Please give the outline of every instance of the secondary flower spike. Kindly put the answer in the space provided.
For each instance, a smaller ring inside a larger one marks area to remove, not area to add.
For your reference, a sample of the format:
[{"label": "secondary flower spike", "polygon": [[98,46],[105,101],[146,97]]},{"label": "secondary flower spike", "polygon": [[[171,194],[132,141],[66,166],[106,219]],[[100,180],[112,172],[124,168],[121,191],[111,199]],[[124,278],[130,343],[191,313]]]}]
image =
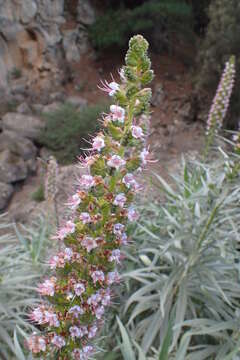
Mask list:
[{"label": "secondary flower spike", "polygon": [[72,360],[86,360],[94,357],[99,330],[102,325],[114,291],[113,286],[119,283],[120,279],[117,267],[122,263],[123,257],[120,247],[128,244],[129,234],[127,223],[138,220],[138,214],[132,204],[135,194],[143,188],[138,182],[134,174],[145,166],[148,160],[149,153],[147,149],[146,138],[148,132],[147,123],[144,119],[149,119],[149,106],[151,95],[151,89],[146,87],[153,77],[150,60],[147,55],[148,43],[140,34],[132,38],[129,43],[129,49],[126,56],[126,65],[121,68],[119,84],[115,82],[110,83],[104,82],[102,90],[108,93],[115,102],[110,107],[110,113],[104,115],[103,128],[93,139],[89,152],[85,158],[79,158],[78,166],[86,171],[77,181],[75,194],[72,195],[67,204],[71,213],[69,220],[58,230],[56,236],[62,245],[59,251],[50,258],[49,265],[50,275],[48,279],[44,279],[38,287],[38,291],[43,297],[41,305],[31,311],[30,320],[37,323],[42,331],[34,334],[28,339],[28,346],[33,355],[45,359]]},{"label": "secondary flower spike", "polygon": [[235,58],[233,55],[226,64],[220,82],[218,86],[217,91],[210,109],[209,115],[208,116],[206,132],[207,138],[207,148],[210,146],[213,140],[214,136],[222,126],[225,117],[229,106],[230,99],[232,92],[234,84],[235,74]]}]

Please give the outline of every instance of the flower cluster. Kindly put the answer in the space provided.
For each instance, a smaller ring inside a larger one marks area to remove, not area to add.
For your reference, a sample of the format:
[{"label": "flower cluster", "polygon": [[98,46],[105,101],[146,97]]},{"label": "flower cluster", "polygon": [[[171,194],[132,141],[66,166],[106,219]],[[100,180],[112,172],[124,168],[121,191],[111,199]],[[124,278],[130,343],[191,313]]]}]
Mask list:
[{"label": "flower cluster", "polygon": [[132,203],[135,194],[142,189],[136,178],[134,173],[145,166],[150,158],[149,150],[146,146],[147,125],[145,120],[149,117],[149,104],[151,93],[150,88],[143,88],[153,79],[153,73],[150,68],[151,63],[147,55],[148,44],[142,36],[138,35],[130,39],[129,48],[126,57],[126,65],[121,70],[121,83],[112,82],[103,84],[103,88],[115,101],[117,105],[111,105],[109,114],[103,115],[103,122],[104,128],[101,133],[97,134],[92,141],[90,152],[85,159],[80,159],[79,166],[85,168],[88,172],[77,180],[76,192],[67,203],[72,212],[71,217],[57,232],[55,237],[63,243],[60,251],[50,259],[50,267],[53,272],[52,276],[41,283],[38,287],[39,293],[47,299],[41,305],[32,311],[31,320],[40,325],[43,330],[41,334],[33,334],[28,341],[28,346],[32,353],[45,358],[49,356],[63,360],[71,359],[78,360],[89,359],[95,351],[94,341],[104,320],[106,307],[111,306],[112,286],[121,281],[117,269],[123,257],[120,247],[128,243],[128,234],[127,223],[138,219],[138,214]]},{"label": "flower cluster", "polygon": [[214,135],[218,129],[222,127],[223,121],[226,115],[227,110],[229,106],[230,99],[232,92],[234,83],[235,71],[235,57],[231,57],[229,61],[226,63],[224,71],[221,79],[214,99],[208,116],[206,133],[209,140],[211,142]]}]

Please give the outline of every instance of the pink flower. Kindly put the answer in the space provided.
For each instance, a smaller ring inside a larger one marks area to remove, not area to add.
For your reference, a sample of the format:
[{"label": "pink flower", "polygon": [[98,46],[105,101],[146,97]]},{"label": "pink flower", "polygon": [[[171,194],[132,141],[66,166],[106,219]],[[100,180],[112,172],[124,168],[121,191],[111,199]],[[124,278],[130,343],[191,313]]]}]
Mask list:
[{"label": "pink flower", "polygon": [[72,339],[73,338],[77,337],[75,338],[81,338],[85,336],[88,332],[87,327],[83,326],[79,327],[75,326],[73,326],[69,328]]},{"label": "pink flower", "polygon": [[103,282],[105,278],[103,271],[97,270],[98,271],[94,271],[91,275],[91,276],[93,280],[94,284],[96,284],[96,282]]},{"label": "pink flower", "polygon": [[28,339],[27,344],[29,349],[32,353],[36,354],[42,351],[46,351],[46,341],[43,336],[38,336],[35,334],[34,334]]},{"label": "pink flower", "polygon": [[87,168],[93,164],[96,160],[96,157],[91,155],[92,156],[85,156],[87,157],[79,156],[78,158],[80,162],[78,166],[78,167],[83,168]]},{"label": "pink flower", "polygon": [[91,222],[91,218],[89,214],[90,213],[84,212],[82,212],[79,217],[80,219],[83,223],[84,224],[90,223]]},{"label": "pink flower", "polygon": [[123,224],[118,223],[114,225],[113,232],[115,235],[121,235],[124,230],[124,228],[125,228]]},{"label": "pink flower", "polygon": [[79,181],[79,185],[83,188],[85,189],[89,189],[95,185],[95,181],[93,176],[89,175],[82,175]]},{"label": "pink flower", "polygon": [[74,194],[70,199],[70,200],[67,204],[70,208],[70,209],[74,210],[78,207],[81,202],[81,200],[78,194]]},{"label": "pink flower", "polygon": [[82,243],[81,243],[83,247],[85,247],[87,250],[87,252],[91,252],[90,251],[98,246],[96,240],[90,237],[85,237],[82,241]]},{"label": "pink flower", "polygon": [[58,348],[60,349],[61,348],[64,346],[65,346],[66,343],[63,337],[55,334],[51,342],[54,345]]},{"label": "pink flower", "polygon": [[134,221],[137,221],[139,219],[139,215],[137,211],[133,208],[132,207],[128,209],[128,214],[127,212],[128,220],[132,222]]},{"label": "pink flower", "polygon": [[96,136],[93,140],[93,144],[92,146],[93,150],[101,151],[101,149],[105,147],[105,143],[103,137],[99,136]]},{"label": "pink flower", "polygon": [[82,358],[82,351],[79,349],[74,349],[72,354],[73,354],[75,360],[81,360]]},{"label": "pink flower", "polygon": [[109,258],[109,259],[110,262],[117,261],[115,262],[119,264],[120,263],[121,253],[119,249],[115,249],[117,250],[113,250]]},{"label": "pink flower", "polygon": [[83,358],[83,360],[87,360],[88,358],[88,356],[89,356],[93,353],[94,349],[93,347],[88,345],[89,346],[84,346],[82,351],[85,356],[87,356],[86,358]]},{"label": "pink flower", "polygon": [[62,268],[63,268],[65,264],[64,259],[64,254],[60,253],[59,254],[54,256],[50,259],[49,264],[51,269],[56,269],[57,267]]},{"label": "pink flower", "polygon": [[44,324],[44,308],[40,307],[38,307],[34,309],[30,316],[31,320],[39,324]]},{"label": "pink flower", "polygon": [[118,237],[118,240],[120,240],[120,244],[123,245],[127,245],[128,243],[128,239],[126,233],[122,233],[119,239]]},{"label": "pink flower", "polygon": [[78,283],[74,285],[74,290],[77,296],[82,296],[80,295],[86,291],[84,290],[86,290],[84,285],[82,283]]},{"label": "pink flower", "polygon": [[94,326],[91,326],[88,332],[88,338],[90,339],[96,336],[96,334],[98,330],[98,328],[96,324],[92,325]]},{"label": "pink flower", "polygon": [[101,89],[103,91],[107,92],[110,97],[111,95],[111,97],[115,95],[118,90],[119,92],[120,86],[118,83],[114,82],[115,81],[108,83],[105,79],[105,82],[101,81],[101,82],[103,86],[104,87],[99,87],[99,89]]},{"label": "pink flower", "polygon": [[108,287],[104,293],[103,291],[102,298],[101,302],[103,306],[109,306],[111,303],[111,293],[109,288]]},{"label": "pink flower", "polygon": [[100,294],[98,291],[97,293],[90,296],[87,301],[88,305],[91,305],[95,307],[97,306],[99,302],[101,302],[102,299]]},{"label": "pink flower", "polygon": [[118,194],[115,198],[115,199],[113,203],[114,205],[119,206],[122,208],[123,208],[126,201],[127,200],[125,194],[123,193]]},{"label": "pink flower", "polygon": [[153,163],[158,161],[156,160],[151,159],[151,155],[149,151],[148,151],[145,147],[141,153],[140,152],[140,157],[142,161],[142,164],[145,165],[149,162],[152,162]]},{"label": "pink flower", "polygon": [[114,155],[108,160],[107,164],[108,166],[118,169],[122,166],[126,164],[126,161],[119,156],[118,155]]},{"label": "pink flower", "polygon": [[60,323],[57,316],[54,312],[50,311],[45,311],[44,316],[45,314],[45,323],[49,323],[50,326],[59,327],[60,325]]},{"label": "pink flower", "polygon": [[105,306],[100,306],[95,309],[95,314],[97,319],[101,319],[103,315],[105,310],[104,307]]},{"label": "pink flower", "polygon": [[110,108],[111,113],[111,117],[112,121],[118,121],[122,123],[124,123],[125,115],[125,109],[119,106],[115,105],[111,105]]},{"label": "pink flower", "polygon": [[76,318],[80,315],[84,314],[84,311],[80,306],[76,305],[72,307],[71,307],[68,312],[70,314],[74,314],[72,315]]},{"label": "pink flower", "polygon": [[73,350],[74,359],[77,360],[88,360],[89,358],[93,353],[94,349],[93,347],[88,345],[89,346],[85,346],[81,349],[83,350],[77,349]]},{"label": "pink flower", "polygon": [[142,128],[138,126],[132,126],[131,128],[132,132],[132,136],[137,139],[141,139],[145,136],[144,135]]},{"label": "pink flower", "polygon": [[55,288],[56,278],[51,277],[53,278],[49,279],[48,279],[43,282],[45,283],[39,284],[38,289],[38,291],[41,295],[46,296],[54,296],[55,290]]},{"label": "pink flower", "polygon": [[111,284],[116,283],[120,281],[120,279],[119,275],[117,271],[113,271],[115,272],[109,272],[107,276],[107,284],[109,285],[113,285]]},{"label": "pink flower", "polygon": [[67,221],[67,222],[64,227],[63,227],[59,230],[57,234],[57,238],[61,240],[61,241],[67,236],[70,234],[75,232],[75,224],[71,221]]},{"label": "pink flower", "polygon": [[138,184],[134,177],[131,173],[127,173],[123,178],[122,182],[126,185],[127,188],[131,188],[135,191],[139,191],[142,187]]},{"label": "pink flower", "polygon": [[79,334],[79,328],[76,326],[72,326],[71,328],[70,326],[69,332],[70,330],[70,334],[72,338],[79,337],[80,337]]},{"label": "pink flower", "polygon": [[64,258],[65,260],[69,260],[70,261],[73,255],[73,252],[71,248],[65,248],[64,253]]}]

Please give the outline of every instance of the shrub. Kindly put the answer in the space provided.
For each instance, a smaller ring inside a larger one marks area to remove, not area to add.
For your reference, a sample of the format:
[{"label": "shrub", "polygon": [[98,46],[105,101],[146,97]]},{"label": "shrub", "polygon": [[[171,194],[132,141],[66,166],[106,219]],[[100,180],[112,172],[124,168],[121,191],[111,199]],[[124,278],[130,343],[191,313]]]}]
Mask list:
[{"label": "shrub", "polygon": [[98,114],[106,109],[105,105],[101,104],[85,107],[79,111],[73,105],[66,103],[60,109],[45,115],[46,123],[46,127],[42,132],[39,139],[39,142],[51,150],[59,162],[64,164],[76,161],[77,154],[79,156],[80,147],[89,147],[85,139],[89,139],[89,134],[93,133],[98,128],[99,124],[96,119]]},{"label": "shrub", "polygon": [[[127,254],[129,270],[124,274],[126,289],[119,295],[120,303],[114,310],[122,319],[113,320],[105,332],[116,330],[118,324],[122,341],[115,337],[115,343],[111,338],[110,349],[117,345],[115,351],[107,354],[115,359],[135,360],[137,352],[139,359],[182,360],[216,360],[237,359],[240,354],[238,335],[238,323],[240,299],[239,272],[239,220],[238,205],[240,198],[239,185],[239,133],[234,136],[234,143],[226,141],[232,145],[227,154],[220,146],[217,155],[211,152],[211,161],[204,160],[184,161],[177,175],[173,173],[171,186],[159,176],[155,175],[158,187],[161,191],[161,196],[156,196],[160,201],[149,201],[143,205],[141,221],[135,231],[134,237],[137,248],[137,253]],[[212,145],[225,115],[232,89],[234,73],[234,57],[227,63],[210,112],[206,136],[208,146]],[[121,350],[121,355],[116,350]]]},{"label": "shrub", "polygon": [[[125,273],[126,287],[119,305],[115,309],[126,328],[119,323],[122,336],[121,354],[116,359],[129,359],[125,354],[129,352],[130,345],[135,358],[135,353],[142,354],[138,359],[185,360],[236,359],[240,356],[238,330],[240,297],[239,274],[239,206],[240,196],[239,187],[240,173],[230,180],[226,167],[226,154],[221,150],[217,159],[210,163],[194,161],[183,162],[179,174],[172,176],[172,187],[159,176],[155,174],[156,184],[161,194],[161,201],[149,201],[143,205],[141,220],[134,236],[134,240],[137,244],[137,252],[128,257],[129,266],[134,269]],[[239,163],[240,157],[236,155],[232,156],[228,154],[228,161]],[[116,324],[110,324],[111,329],[116,329]]]},{"label": "shrub", "polygon": [[[238,35],[240,31],[240,4],[238,0],[213,0],[209,8],[209,18],[210,20],[205,38],[203,42],[201,50],[199,54],[199,72],[198,81],[199,87],[212,90],[215,89],[217,83],[223,68],[224,64],[231,55],[235,55],[237,60],[237,72],[240,68],[239,62],[240,50],[240,44]],[[238,120],[240,97],[240,83],[238,78],[232,100],[231,114],[227,120],[227,126],[236,128]]]},{"label": "shrub", "polygon": [[185,34],[192,30],[192,14],[191,7],[181,0],[151,0],[153,1],[148,1],[131,9],[122,8],[114,10],[112,9],[106,11],[105,14],[98,18],[94,24],[89,29],[90,38],[95,48],[101,51],[112,46],[125,47],[130,36],[139,32],[143,33],[149,40],[151,44],[156,50],[160,50],[164,47],[169,48],[170,43],[169,38],[173,34],[178,37],[180,31]]},{"label": "shrub", "polygon": [[211,0],[200,0],[202,1],[196,0],[191,0],[194,18],[194,27],[196,32],[200,35],[204,35],[208,24],[209,19],[208,16],[208,8],[211,2]]},{"label": "shrub", "polygon": [[41,202],[45,200],[44,191],[44,187],[42,183],[36,190],[36,191],[32,193],[32,199],[37,202]]},{"label": "shrub", "polygon": [[48,232],[44,218],[38,218],[37,224],[33,224],[33,228],[24,228],[25,235],[23,236],[16,228],[18,237],[17,239],[14,235],[14,230],[12,225],[6,225],[4,215],[0,215],[0,231],[6,235],[0,235],[0,358],[4,360],[15,359],[21,360],[25,359],[24,355],[23,338],[29,331],[36,330],[29,320],[29,308],[37,304],[40,300],[35,291],[35,283],[44,273],[45,267],[41,262],[45,254],[45,250],[47,246],[49,251]]},{"label": "shrub", "polygon": [[12,69],[10,73],[10,77],[13,79],[18,79],[22,77],[22,73],[21,69],[15,67],[15,68]]}]

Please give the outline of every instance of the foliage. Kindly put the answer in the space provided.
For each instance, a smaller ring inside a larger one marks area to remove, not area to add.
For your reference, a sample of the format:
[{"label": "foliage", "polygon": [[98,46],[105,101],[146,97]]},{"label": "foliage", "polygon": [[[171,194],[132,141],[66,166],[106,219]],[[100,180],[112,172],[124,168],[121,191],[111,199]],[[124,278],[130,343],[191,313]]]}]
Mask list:
[{"label": "foliage", "polygon": [[[25,251],[32,260],[32,265],[35,266],[35,265],[40,266],[43,260],[46,256],[46,248],[49,252],[49,237],[51,233],[51,229],[49,225],[48,220],[42,215],[38,215],[37,219],[32,221],[31,227],[27,227],[21,224],[21,231],[15,224],[14,227],[15,231],[18,240],[25,250]],[[55,242],[51,241],[52,245]]]},{"label": "foliage", "polygon": [[205,35],[205,33],[208,23],[209,19],[208,18],[208,8],[211,2],[211,0],[200,0],[202,1],[196,0],[192,0],[191,2],[193,11],[194,19],[194,24],[195,30],[198,34],[203,35]]},{"label": "foliage", "polygon": [[13,79],[18,79],[22,77],[22,73],[21,69],[15,67],[11,70],[10,75],[10,77]]},{"label": "foliage", "polygon": [[[127,302],[121,301],[121,306],[117,310],[126,328],[120,325],[122,339],[120,349],[131,346],[138,359],[185,360],[209,360],[236,359],[240,356],[239,345],[239,313],[240,297],[239,274],[239,204],[240,198],[239,185],[240,171],[231,176],[226,162],[239,164],[240,157],[236,154],[227,154],[221,149],[217,159],[211,162],[183,161],[179,175],[172,176],[172,187],[159,176],[155,175],[161,195],[161,202],[147,202],[143,207],[141,220],[134,236],[138,248],[131,261],[133,269],[124,274],[127,286],[123,295]],[[115,359],[129,359],[122,354]]]},{"label": "foliage", "polygon": [[126,64],[120,71],[121,82],[102,83],[102,90],[114,99],[115,105],[110,105],[110,113],[103,116],[103,129],[91,141],[88,156],[80,160],[78,165],[88,171],[77,179],[77,190],[68,203],[71,210],[70,219],[57,232],[56,237],[61,243],[60,251],[50,259],[49,264],[51,269],[49,278],[44,280],[38,287],[38,291],[45,298],[41,305],[33,310],[31,318],[41,327],[41,333],[30,336],[28,340],[29,350],[35,355],[39,355],[45,358],[84,359],[89,359],[97,350],[96,345],[96,337],[102,326],[103,320],[111,301],[112,295],[112,286],[119,282],[118,266],[121,262],[122,257],[120,247],[128,243],[127,223],[136,221],[138,214],[132,205],[135,194],[141,187],[136,180],[134,174],[139,167],[144,168],[149,159],[149,151],[145,148],[146,144],[147,127],[151,94],[151,89],[146,87],[153,80],[153,73],[148,55],[148,43],[140,34],[130,39],[129,46],[126,56]]},{"label": "foliage", "polygon": [[41,202],[45,200],[44,191],[44,187],[42,183],[32,194],[32,199],[37,202]]},{"label": "foliage", "polygon": [[86,141],[89,137],[89,135],[98,129],[99,125],[96,119],[98,114],[106,109],[106,106],[102,104],[92,106],[84,107],[80,110],[76,109],[76,107],[66,102],[61,108],[53,112],[51,112],[45,115],[46,121],[46,127],[42,132],[39,139],[39,142],[51,150],[57,159],[59,163],[70,163],[74,162],[79,154],[80,147],[88,148]]},{"label": "foliage", "polygon": [[29,320],[29,309],[40,301],[35,291],[35,285],[39,278],[44,273],[45,268],[41,262],[47,243],[48,232],[43,218],[38,219],[38,225],[34,224],[32,228],[25,228],[26,235],[24,237],[16,228],[18,237],[17,239],[14,235],[14,230],[12,225],[5,224],[5,218],[3,214],[0,217],[0,232],[6,235],[0,235],[0,355],[1,359],[6,360],[12,359],[25,360],[23,342],[22,340],[26,333],[35,329]]},{"label": "foliage", "polygon": [[[209,17],[210,21],[205,38],[203,42],[198,61],[200,70],[198,76],[199,87],[212,89],[216,86],[224,65],[231,55],[235,55],[237,60],[237,73],[240,68],[239,58],[240,52],[240,44],[238,35],[240,31],[240,4],[238,0],[213,0],[209,9]],[[240,83],[238,79],[237,81],[232,99],[232,112],[228,119],[227,124],[230,127],[236,127],[238,119],[240,99],[239,96]]]},{"label": "foliage", "polygon": [[156,50],[161,50],[162,47],[169,48],[169,42],[168,38],[173,34],[177,35],[180,31],[185,33],[192,29],[192,16],[191,7],[181,0],[151,0],[137,6],[132,9],[121,8],[115,10],[111,9],[106,11],[102,16],[98,18],[94,24],[90,27],[89,32],[91,40],[95,48],[101,51],[112,46],[122,47],[126,46],[128,37],[139,32],[140,32],[148,38],[152,46],[156,48]]}]

